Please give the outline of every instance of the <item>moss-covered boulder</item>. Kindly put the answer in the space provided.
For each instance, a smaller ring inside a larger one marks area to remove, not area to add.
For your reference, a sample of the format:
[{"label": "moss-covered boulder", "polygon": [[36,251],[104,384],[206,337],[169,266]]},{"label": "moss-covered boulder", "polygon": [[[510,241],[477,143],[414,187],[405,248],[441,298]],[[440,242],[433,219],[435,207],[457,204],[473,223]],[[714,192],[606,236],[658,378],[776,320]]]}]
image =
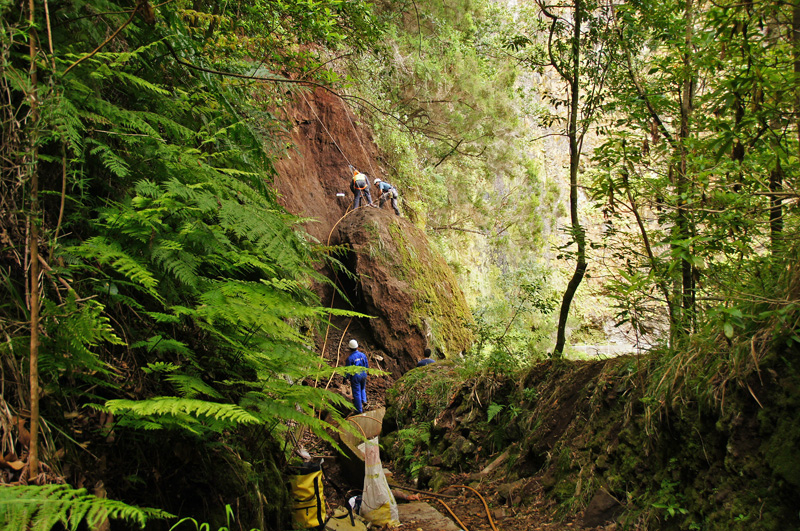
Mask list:
[{"label": "moss-covered boulder", "polygon": [[397,364],[389,364],[389,370],[399,375],[413,367],[425,348],[434,349],[438,355],[453,356],[465,350],[474,339],[468,326],[472,321],[472,316],[453,273],[443,258],[431,246],[424,232],[389,209],[362,208],[348,215],[337,227],[336,243],[347,246],[351,251],[347,260],[349,269],[356,275],[357,306],[360,311],[375,317],[366,323],[375,341],[380,343]]}]

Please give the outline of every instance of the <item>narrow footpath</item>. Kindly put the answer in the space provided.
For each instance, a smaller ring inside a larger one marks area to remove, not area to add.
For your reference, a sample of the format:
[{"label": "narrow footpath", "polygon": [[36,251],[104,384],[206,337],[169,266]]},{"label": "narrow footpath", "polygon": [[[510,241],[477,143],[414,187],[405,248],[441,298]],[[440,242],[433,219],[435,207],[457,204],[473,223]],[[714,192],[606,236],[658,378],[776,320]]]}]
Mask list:
[{"label": "narrow footpath", "polygon": [[[395,529],[399,531],[517,531],[560,530],[610,531],[617,529],[616,523],[598,527],[583,527],[578,516],[561,519],[556,511],[555,503],[543,495],[544,490],[536,478],[528,478],[511,483],[500,480],[487,480],[488,474],[479,470],[465,470],[451,478],[449,487],[440,492],[418,489],[414,481],[397,472],[391,461],[383,461],[384,472],[398,503],[401,525]],[[309,434],[304,436],[299,446],[306,456],[317,462],[322,461],[324,492],[328,515],[345,508],[350,497],[360,494],[363,488],[363,477],[354,477],[347,464],[348,458],[338,452],[329,444]],[[346,342],[355,337],[362,344],[373,368],[384,369],[383,356],[379,351],[372,350],[366,335],[357,320],[344,320],[328,331],[324,357],[332,366],[342,365],[347,355]],[[367,385],[368,404],[365,414],[385,407],[385,391],[396,382],[391,375],[381,376],[370,376]],[[339,377],[321,384],[351,399],[350,385]],[[331,520],[326,529],[333,531],[351,531],[351,527],[341,524],[345,519],[340,521]],[[526,502],[524,506],[520,503],[523,491]]]}]

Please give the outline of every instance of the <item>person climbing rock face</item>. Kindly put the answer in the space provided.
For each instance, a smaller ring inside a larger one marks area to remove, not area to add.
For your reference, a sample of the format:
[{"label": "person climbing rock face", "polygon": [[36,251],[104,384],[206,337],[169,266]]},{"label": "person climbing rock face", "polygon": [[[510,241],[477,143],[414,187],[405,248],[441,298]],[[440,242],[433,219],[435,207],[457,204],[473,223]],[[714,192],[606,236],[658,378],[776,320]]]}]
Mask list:
[{"label": "person climbing rock face", "polygon": [[416,366],[421,367],[435,362],[435,360],[431,359],[431,357],[432,353],[430,349],[426,348],[424,351],[424,357],[420,360],[418,362]]},{"label": "person climbing rock face", "polygon": [[[363,413],[363,408],[367,403],[366,389],[367,375],[367,371],[362,371],[346,376],[350,382],[352,390],[354,408],[359,413]],[[369,368],[369,363],[365,354],[358,350],[358,344],[355,339],[351,339],[348,345],[352,352],[346,361],[346,366],[357,366]]]},{"label": "person climbing rock face", "polygon": [[392,184],[385,182],[378,178],[376,178],[374,182],[380,192],[379,197],[379,208],[382,208],[384,204],[387,200],[390,200],[391,205],[397,215],[400,216],[400,212],[397,204],[398,192],[396,188]]},{"label": "person climbing rock face", "polygon": [[365,199],[367,205],[374,206],[369,188],[370,188],[369,179],[366,174],[360,172],[352,166],[349,166],[353,176],[350,186],[354,196],[353,210],[359,208],[362,197]]}]

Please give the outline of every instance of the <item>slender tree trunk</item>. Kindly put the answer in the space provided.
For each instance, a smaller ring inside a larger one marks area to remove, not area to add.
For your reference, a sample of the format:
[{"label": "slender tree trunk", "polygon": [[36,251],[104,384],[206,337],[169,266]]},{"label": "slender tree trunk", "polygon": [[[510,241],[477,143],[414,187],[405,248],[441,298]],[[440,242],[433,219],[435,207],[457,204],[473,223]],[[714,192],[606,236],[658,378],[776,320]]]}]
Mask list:
[{"label": "slender tree trunk", "polygon": [[779,251],[782,239],[783,225],[782,199],[780,193],[783,187],[783,171],[780,159],[779,150],[776,150],[776,167],[770,172],[769,189],[772,194],[770,196],[770,226],[771,248],[773,253]]},{"label": "slender tree trunk", "polygon": [[670,322],[670,326],[674,328],[677,319],[675,313],[669,287],[668,276],[661,277],[661,275],[645,224],[638,210],[638,205],[630,188],[628,174],[627,170],[622,173],[623,183],[628,200],[631,206],[631,210],[639,228],[643,243],[651,269],[655,273],[656,282],[664,297],[668,311]]},{"label": "slender tree trunk", "polygon": [[688,175],[688,153],[687,142],[690,132],[690,124],[693,102],[693,82],[694,78],[692,46],[694,5],[692,0],[686,0],[685,15],[686,24],[683,62],[684,71],[681,89],[680,126],[678,142],[679,156],[679,164],[676,182],[677,204],[676,226],[678,239],[682,240],[684,255],[680,257],[681,263],[681,294],[683,313],[683,323],[684,331],[689,332],[693,328],[695,300],[694,277],[694,269],[691,259],[684,254],[692,251],[689,242],[692,236],[692,229],[690,216],[687,204],[687,199],[690,193],[690,185]]},{"label": "slender tree trunk", "polygon": [[794,0],[793,5],[793,12],[791,32],[791,41],[793,49],[794,66],[793,70],[795,75],[794,84],[795,106],[796,126],[798,138],[798,151],[797,156],[800,157],[800,0]]},{"label": "slender tree trunk", "polygon": [[39,258],[38,254],[39,238],[39,225],[38,176],[37,162],[38,156],[37,139],[38,115],[37,76],[36,60],[37,50],[36,42],[37,38],[34,25],[35,19],[35,0],[29,0],[29,21],[30,25],[29,38],[31,92],[30,96],[31,114],[31,133],[29,159],[27,163],[29,175],[31,201],[29,218],[30,228],[29,237],[30,257],[30,438],[28,467],[28,477],[31,482],[38,476],[39,470],[38,436],[39,430],[39,375],[38,364],[39,342]]},{"label": "slender tree trunk", "polygon": [[570,89],[570,102],[568,132],[570,155],[570,204],[571,232],[577,247],[577,264],[572,277],[569,282],[562,299],[557,330],[557,338],[553,356],[562,357],[566,338],[566,325],[571,303],[587,269],[585,241],[585,232],[580,223],[578,211],[578,173],[580,157],[580,152],[577,123],[580,99],[580,29],[582,21],[582,8],[580,0],[574,0],[574,27],[571,58],[572,62],[572,73],[569,81]]}]

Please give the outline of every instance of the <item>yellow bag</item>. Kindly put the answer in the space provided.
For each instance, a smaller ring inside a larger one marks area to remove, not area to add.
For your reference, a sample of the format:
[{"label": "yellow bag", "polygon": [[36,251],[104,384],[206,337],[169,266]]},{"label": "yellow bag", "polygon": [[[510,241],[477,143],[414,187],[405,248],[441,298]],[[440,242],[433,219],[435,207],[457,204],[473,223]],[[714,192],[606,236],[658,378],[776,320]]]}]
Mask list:
[{"label": "yellow bag", "polygon": [[340,507],[334,511],[331,518],[327,523],[325,527],[326,531],[367,531],[367,527],[364,519],[358,515],[351,516],[347,509]]},{"label": "yellow bag", "polygon": [[296,474],[289,476],[290,490],[292,501],[292,513],[294,529],[323,528],[326,518],[326,511],[322,480],[323,476],[321,464],[310,463],[304,466],[295,468]]}]

